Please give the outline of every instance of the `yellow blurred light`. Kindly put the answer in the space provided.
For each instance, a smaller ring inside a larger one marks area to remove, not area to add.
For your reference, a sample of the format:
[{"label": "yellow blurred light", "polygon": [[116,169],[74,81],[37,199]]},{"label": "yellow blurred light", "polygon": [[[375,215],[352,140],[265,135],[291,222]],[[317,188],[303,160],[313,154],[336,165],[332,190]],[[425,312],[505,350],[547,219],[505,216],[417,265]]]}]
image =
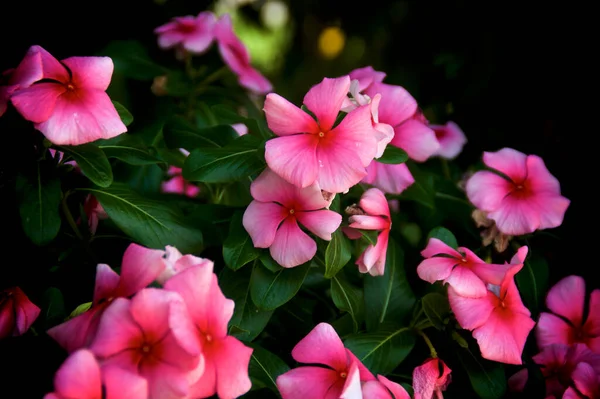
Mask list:
[{"label": "yellow blurred light", "polygon": [[345,45],[345,34],[340,28],[336,27],[326,27],[321,33],[318,39],[318,45],[319,51],[323,57],[328,59],[332,59],[336,57],[340,54],[343,49]]}]

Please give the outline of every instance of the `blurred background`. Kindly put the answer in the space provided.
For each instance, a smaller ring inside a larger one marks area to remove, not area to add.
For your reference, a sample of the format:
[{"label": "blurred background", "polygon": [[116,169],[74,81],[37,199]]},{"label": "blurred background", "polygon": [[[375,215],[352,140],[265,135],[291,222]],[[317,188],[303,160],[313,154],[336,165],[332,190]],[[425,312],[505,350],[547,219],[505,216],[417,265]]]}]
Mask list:
[{"label": "blurred background", "polygon": [[[227,0],[209,1],[153,0],[130,2],[106,0],[88,3],[69,1],[42,2],[34,5],[25,1],[11,3],[11,9],[2,8],[0,71],[16,66],[31,45],[39,44],[59,59],[77,55],[96,55],[113,39],[133,39],[142,42],[153,59],[173,62],[173,53],[159,50],[153,29],[175,16],[194,15],[207,9],[232,15],[236,32],[249,49],[253,63],[272,81],[275,91],[298,105],[309,88],[326,77],[338,77],[356,68],[369,65],[388,74],[384,82],[404,86],[417,99],[431,122],[442,123],[452,119],[467,135],[468,143],[456,162],[465,168],[479,163],[483,151],[495,151],[505,146],[542,157],[551,173],[560,180],[563,195],[572,200],[562,226],[551,232],[561,238],[547,255],[554,276],[564,276],[566,271],[592,276],[597,262],[588,260],[597,242],[595,201],[598,168],[595,164],[594,134],[597,127],[588,93],[594,93],[592,50],[598,46],[585,19],[591,15],[590,10],[560,3],[502,2],[375,0],[351,5],[344,1],[292,0]],[[19,161],[19,151],[3,151],[3,166]],[[11,195],[2,184],[3,196]],[[11,132],[3,131],[1,136],[8,137]]]}]

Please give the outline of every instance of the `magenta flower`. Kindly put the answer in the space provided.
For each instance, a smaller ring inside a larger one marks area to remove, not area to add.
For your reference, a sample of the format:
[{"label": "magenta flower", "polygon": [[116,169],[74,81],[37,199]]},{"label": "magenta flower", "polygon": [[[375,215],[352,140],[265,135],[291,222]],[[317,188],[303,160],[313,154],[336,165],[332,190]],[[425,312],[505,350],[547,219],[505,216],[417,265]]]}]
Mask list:
[{"label": "magenta flower", "polygon": [[442,281],[452,287],[457,295],[474,298],[485,297],[488,291],[485,284],[500,285],[508,268],[508,265],[494,264],[488,264],[467,248],[459,246],[457,251],[437,238],[430,238],[426,248],[420,253],[425,258],[417,267],[417,273],[420,278],[433,284],[436,281]]},{"label": "magenta flower", "polygon": [[577,343],[583,343],[596,353],[600,353],[600,289],[596,289],[591,292],[587,315],[584,319],[585,298],[586,294],[585,281],[581,276],[572,275],[563,278],[550,289],[546,298],[546,304],[551,312],[542,312],[536,327],[536,338],[540,349],[548,345],[558,343],[569,345]]},{"label": "magenta flower", "polygon": [[8,102],[11,96],[15,91],[29,87],[35,82],[43,78],[43,69],[44,65],[42,59],[42,52],[46,51],[37,45],[30,47],[25,56],[16,68],[3,72],[0,78],[0,82],[5,81],[5,83],[0,83],[0,117],[6,112]]},{"label": "magenta flower", "polygon": [[257,94],[264,94],[272,91],[272,85],[262,74],[252,67],[249,53],[246,47],[234,32],[230,15],[225,13],[219,18],[214,27],[214,31],[221,57],[228,66],[238,77],[239,84]]},{"label": "magenta flower", "polygon": [[467,141],[467,139],[464,133],[457,124],[449,120],[445,125],[428,125],[433,130],[440,145],[438,150],[432,156],[438,156],[447,159],[454,159],[459,155]]},{"label": "magenta flower", "polygon": [[379,83],[383,81],[386,76],[386,72],[377,71],[371,66],[366,66],[364,67],[355,69],[349,73],[350,79],[358,81],[358,90],[361,92],[368,88],[374,83]]},{"label": "magenta flower", "polygon": [[12,336],[19,336],[25,334],[40,314],[40,308],[31,302],[24,292],[18,287],[13,287],[0,291],[0,339]]},{"label": "magenta flower", "polygon": [[292,358],[301,363],[324,365],[328,367],[312,366],[303,366],[295,368],[279,376],[276,380],[276,384],[283,399],[295,399],[318,398],[328,399],[351,398],[362,398],[361,382],[375,380],[374,376],[370,373],[351,351],[345,348],[340,338],[332,326],[326,323],[320,323],[292,349]]},{"label": "magenta flower", "polygon": [[567,389],[563,395],[563,399],[600,399],[600,373],[596,372],[592,366],[584,362],[580,362],[575,368],[572,374],[573,384]]},{"label": "magenta flower", "polygon": [[188,197],[193,198],[197,196],[200,192],[200,188],[196,185],[187,181],[183,177],[181,168],[174,166],[169,166],[167,173],[170,178],[167,180],[161,183],[161,191],[165,193],[170,193],[184,195]]},{"label": "magenta flower", "polygon": [[522,246],[511,260],[511,266],[507,271],[500,285],[491,285],[486,296],[475,298],[461,297],[452,286],[448,287],[448,297],[451,308],[458,322],[462,328],[473,331],[473,336],[477,341],[483,358],[509,364],[522,364],[521,356],[528,335],[536,323],[531,319],[529,311],[523,304],[513,277],[521,269],[529,248]]},{"label": "magenta flower", "polygon": [[390,230],[392,225],[388,202],[383,192],[376,188],[370,188],[363,193],[359,202],[358,208],[352,208],[352,215],[349,219],[350,225],[342,231],[351,239],[359,239],[362,235],[359,230],[372,230],[379,231],[377,239],[376,245],[371,244],[365,249],[356,262],[361,273],[368,273],[374,276],[383,275],[385,270],[386,256]]},{"label": "magenta flower", "polygon": [[392,381],[381,375],[377,375],[377,380],[373,380],[367,381],[362,384],[362,394],[364,399],[411,399],[407,391],[399,384]]},{"label": "magenta flower", "polygon": [[54,378],[54,392],[45,395],[43,399],[146,399],[148,395],[148,385],[146,380],[135,373],[130,372],[123,369],[109,366],[101,369],[93,353],[86,349],[80,349],[69,356],[58,369]]},{"label": "magenta flower", "polygon": [[196,328],[195,334],[189,339],[197,340],[197,345],[202,348],[204,359],[204,371],[200,379],[190,387],[190,396],[196,398],[206,398],[216,394],[221,399],[235,399],[250,390],[251,384],[248,374],[248,370],[252,349],[246,346],[235,337],[227,335],[229,321],[232,317],[235,305],[233,301],[225,297],[219,287],[217,277],[213,272],[212,262],[188,268],[169,279],[164,286],[166,290],[177,292],[186,302],[192,322]]},{"label": "magenta flower", "polygon": [[200,12],[196,17],[190,15],[181,17],[175,17],[169,22],[156,28],[154,31],[158,36],[158,44],[160,48],[165,49],[176,47],[180,50],[184,50],[194,54],[200,54],[208,50],[214,39],[214,28],[216,21],[215,15],[209,11]]},{"label": "magenta flower", "polygon": [[361,106],[348,113],[336,127],[333,126],[350,86],[350,77],[345,77],[330,79],[325,77],[322,82],[312,87],[304,98],[304,104],[316,116],[317,122],[310,115],[275,93],[268,94],[264,106],[268,126],[278,137],[266,142],[265,157],[268,165],[276,173],[291,183],[299,187],[306,187],[317,182],[322,189],[331,193],[339,193],[344,192],[357,183],[367,174],[366,168],[377,154],[379,133],[373,126],[371,104]]},{"label": "magenta flower", "polygon": [[362,180],[362,182],[375,186],[385,193],[394,194],[399,194],[413,184],[415,180],[405,163],[399,164],[386,164],[378,162],[375,159],[367,168],[367,174]]},{"label": "magenta flower", "polygon": [[414,399],[434,399],[432,398],[443,399],[443,390],[444,392],[451,381],[451,370],[440,358],[430,358],[421,365],[415,368],[413,372],[413,379]]},{"label": "magenta flower", "polygon": [[288,268],[297,266],[306,262],[313,258],[317,249],[315,241],[299,228],[298,222],[308,229],[308,230],[324,240],[331,240],[332,234],[341,224],[342,218],[338,213],[325,209],[330,204],[324,198],[318,186],[314,184],[304,188],[300,188],[287,182],[267,168],[253,181],[250,188],[251,194],[254,199],[243,214],[243,225],[249,234],[256,248],[269,248],[271,255],[276,262],[282,266]]},{"label": "magenta flower", "polygon": [[102,316],[96,335],[90,346],[90,350],[95,354],[102,366],[115,366],[140,375],[148,381],[149,399],[177,398],[186,397],[190,393],[189,388],[201,375],[204,369],[204,362],[199,344],[193,339],[195,332],[186,305],[179,294],[161,289],[153,288],[145,288],[134,295],[132,299],[118,298],[112,301]]},{"label": "magenta flower", "polygon": [[558,180],[550,174],[541,158],[535,155],[526,155],[511,148],[504,148],[496,152],[484,152],[483,161],[488,167],[503,174],[502,176],[491,171],[479,171],[469,178],[466,184],[466,192],[469,199],[477,208],[487,213],[488,218],[494,220],[499,231],[507,235],[513,236],[527,234],[539,230],[556,227],[562,224],[564,215],[570,203],[568,199],[560,195],[560,186]]},{"label": "magenta flower", "polygon": [[42,132],[52,143],[62,145],[79,145],[101,139],[109,139],[127,131],[109,97],[105,92],[110,83],[113,70],[113,61],[108,57],[70,57],[60,62],[42,48],[37,46],[43,66],[43,80],[37,82],[28,87],[17,90],[11,97],[12,103],[25,119],[34,122],[35,128]]}]

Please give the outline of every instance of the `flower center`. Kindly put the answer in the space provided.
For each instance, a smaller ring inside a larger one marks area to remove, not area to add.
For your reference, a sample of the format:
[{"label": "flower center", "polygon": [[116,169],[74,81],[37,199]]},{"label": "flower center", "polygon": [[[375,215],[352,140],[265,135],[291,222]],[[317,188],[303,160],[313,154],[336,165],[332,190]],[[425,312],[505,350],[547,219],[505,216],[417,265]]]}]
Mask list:
[{"label": "flower center", "polygon": [[291,215],[295,214],[295,210],[293,209],[289,209],[289,214]]},{"label": "flower center", "polygon": [[319,132],[318,135],[321,139],[322,138],[325,136],[325,133],[323,132]]},{"label": "flower center", "polygon": [[205,338],[207,342],[211,342],[213,339],[211,335],[209,334],[205,334]]},{"label": "flower center", "polygon": [[347,373],[345,372],[341,372],[340,375],[341,378],[345,379],[347,377]]},{"label": "flower center", "polygon": [[70,83],[66,85],[67,90],[71,91],[75,90],[75,87],[71,84]]},{"label": "flower center", "polygon": [[150,345],[143,345],[141,349],[143,353],[149,353],[151,349]]}]

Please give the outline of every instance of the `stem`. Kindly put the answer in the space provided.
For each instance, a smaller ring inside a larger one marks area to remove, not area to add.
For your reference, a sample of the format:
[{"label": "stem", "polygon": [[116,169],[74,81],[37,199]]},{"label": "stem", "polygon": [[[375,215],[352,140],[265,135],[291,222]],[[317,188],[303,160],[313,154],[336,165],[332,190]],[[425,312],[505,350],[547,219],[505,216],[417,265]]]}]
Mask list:
[{"label": "stem", "polygon": [[445,176],[447,180],[451,180],[451,175],[449,165],[447,159],[443,158],[441,158],[441,162],[444,176]]},{"label": "stem", "polygon": [[466,200],[447,194],[439,192],[436,192],[435,195],[436,197],[444,199],[451,200],[455,201],[460,202],[467,205],[472,206],[470,202]]},{"label": "stem", "polygon": [[198,84],[198,88],[195,90],[199,90],[203,89],[209,84],[217,80],[228,71],[228,67],[224,66],[220,68],[213,72],[205,78]]},{"label": "stem", "polygon": [[61,202],[61,208],[66,219],[68,223],[73,230],[78,239],[79,239],[85,243],[85,239],[79,230],[75,221],[68,207],[67,203],[67,199],[72,192],[68,190],[63,196]]},{"label": "stem", "polygon": [[437,352],[434,347],[432,343],[426,334],[420,329],[416,329],[416,332],[422,337],[429,348],[430,352],[432,358],[437,358]]}]

